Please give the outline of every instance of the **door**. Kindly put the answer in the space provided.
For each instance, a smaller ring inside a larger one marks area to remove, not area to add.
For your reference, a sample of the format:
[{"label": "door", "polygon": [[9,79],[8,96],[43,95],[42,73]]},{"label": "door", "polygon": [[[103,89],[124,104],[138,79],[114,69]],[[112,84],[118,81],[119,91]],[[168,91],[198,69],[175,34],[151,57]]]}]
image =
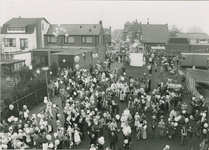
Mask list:
[{"label": "door", "polygon": [[27,44],[28,40],[26,39],[20,39],[20,48],[21,50],[25,50],[25,48],[28,48],[28,42]]}]

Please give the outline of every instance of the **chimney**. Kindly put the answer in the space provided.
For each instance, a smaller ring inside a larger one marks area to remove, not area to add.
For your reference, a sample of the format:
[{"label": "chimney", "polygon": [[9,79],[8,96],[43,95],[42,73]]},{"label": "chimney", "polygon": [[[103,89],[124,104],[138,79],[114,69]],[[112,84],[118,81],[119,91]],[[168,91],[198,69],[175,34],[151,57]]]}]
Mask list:
[{"label": "chimney", "polygon": [[136,21],[137,23],[137,18]]},{"label": "chimney", "polygon": [[99,21],[99,25],[102,25],[102,21]]},{"label": "chimney", "polygon": [[166,25],[168,25],[167,22]]},{"label": "chimney", "polygon": [[21,18],[21,16],[18,17]]},{"label": "chimney", "polygon": [[109,28],[111,31],[111,26]]},{"label": "chimney", "polygon": [[141,25],[141,22],[140,23]]},{"label": "chimney", "polygon": [[81,28],[82,28],[81,24],[80,27]]},{"label": "chimney", "polygon": [[96,28],[96,25],[94,25],[94,28]]},{"label": "chimney", "polygon": [[149,18],[147,18],[147,25],[149,25]]}]

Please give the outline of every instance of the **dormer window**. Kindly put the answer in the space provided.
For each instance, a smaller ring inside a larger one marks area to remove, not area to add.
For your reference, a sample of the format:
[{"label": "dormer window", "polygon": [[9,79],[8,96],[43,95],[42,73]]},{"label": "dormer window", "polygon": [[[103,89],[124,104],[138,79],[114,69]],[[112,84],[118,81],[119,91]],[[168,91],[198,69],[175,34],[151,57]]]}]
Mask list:
[{"label": "dormer window", "polygon": [[25,33],[25,28],[7,28],[7,33]]}]

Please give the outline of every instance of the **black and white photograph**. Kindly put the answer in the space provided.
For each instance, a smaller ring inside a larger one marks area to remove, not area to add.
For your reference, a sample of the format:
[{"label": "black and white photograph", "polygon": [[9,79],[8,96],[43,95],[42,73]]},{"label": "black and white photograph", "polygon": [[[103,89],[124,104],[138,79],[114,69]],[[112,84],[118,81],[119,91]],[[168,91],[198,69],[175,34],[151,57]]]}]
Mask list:
[{"label": "black and white photograph", "polygon": [[0,41],[1,63],[0,124],[0,150],[14,149],[19,150],[33,149],[48,150],[76,149],[81,150],[209,150],[209,1],[101,1],[47,0],[0,0]]}]

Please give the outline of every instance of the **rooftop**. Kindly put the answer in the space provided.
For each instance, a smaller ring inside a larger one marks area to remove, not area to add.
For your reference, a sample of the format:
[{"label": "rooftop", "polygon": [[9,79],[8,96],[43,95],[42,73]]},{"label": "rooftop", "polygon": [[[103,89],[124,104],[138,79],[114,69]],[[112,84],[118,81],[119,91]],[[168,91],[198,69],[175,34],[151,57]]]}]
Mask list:
[{"label": "rooftop", "polygon": [[189,72],[192,77],[195,81],[196,82],[200,82],[209,83],[209,79],[208,74],[209,76],[209,71],[208,70],[194,69],[187,68],[187,72]]},{"label": "rooftop", "polygon": [[1,59],[0,65],[1,63],[1,65],[6,64],[12,64],[20,62],[25,62],[25,60],[13,59]]},{"label": "rooftop", "polygon": [[167,25],[159,24],[151,24],[147,25],[143,24],[142,27],[142,33],[143,43],[167,43],[169,38],[168,26]]},{"label": "rooftop", "polygon": [[[101,30],[102,26],[98,24],[62,24],[59,26],[66,30],[66,32],[60,32],[61,35],[65,35],[66,33],[70,35],[99,35]],[[47,34],[49,35],[53,35],[53,32],[56,32],[56,28],[58,28],[58,26],[53,24],[53,25],[50,26],[48,31]]]},{"label": "rooftop", "polygon": [[36,26],[38,20],[42,20],[43,19],[47,22],[49,23],[45,18],[13,18],[11,19],[5,23],[4,24],[1,31],[2,34],[7,34],[7,28],[16,28],[14,27],[18,28],[16,27],[21,28],[26,28],[26,32],[28,33],[32,33],[34,31],[34,27]]},{"label": "rooftop", "polygon": [[209,36],[205,33],[177,33],[176,36],[182,38],[195,39],[209,39]]}]

